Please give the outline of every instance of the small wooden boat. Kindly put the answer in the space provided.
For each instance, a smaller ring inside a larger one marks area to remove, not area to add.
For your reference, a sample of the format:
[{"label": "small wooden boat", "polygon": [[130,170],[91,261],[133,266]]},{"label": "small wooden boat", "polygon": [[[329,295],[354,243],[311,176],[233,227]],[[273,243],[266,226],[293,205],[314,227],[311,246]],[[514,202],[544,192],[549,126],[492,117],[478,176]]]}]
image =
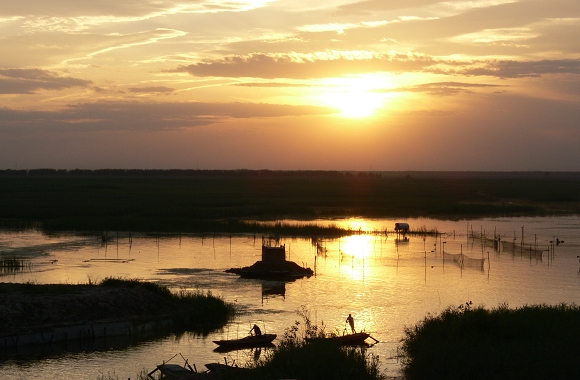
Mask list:
[{"label": "small wooden boat", "polygon": [[229,345],[220,346],[216,347],[213,351],[213,352],[220,353],[228,353],[234,351],[247,349],[260,350],[263,348],[275,348],[276,346],[275,344],[271,343],[267,343],[263,344],[246,346],[227,346]]},{"label": "small wooden boat", "polygon": [[197,372],[186,363],[188,368],[175,364],[164,363],[160,365],[156,366],[155,370],[151,371],[148,375],[149,379],[154,379],[153,374],[157,371],[161,371],[161,378],[180,380],[206,380],[211,379],[208,372]]},{"label": "small wooden boat", "polygon": [[272,341],[278,336],[275,334],[264,334],[260,335],[252,335],[242,338],[238,339],[222,340],[216,340],[212,342],[216,344],[222,349],[229,349],[231,350],[236,349],[268,346],[272,345]]},{"label": "small wooden boat", "polygon": [[335,340],[342,344],[349,345],[351,345],[364,344],[366,339],[370,337],[371,337],[370,334],[362,332],[358,332],[360,333],[354,333],[341,336],[334,337]]},{"label": "small wooden boat", "polygon": [[311,342],[318,340],[331,340],[336,342],[342,345],[364,345],[367,338],[372,338],[375,342],[379,342],[368,333],[362,332],[355,333],[338,336],[333,336],[313,338],[307,338],[306,340]]}]

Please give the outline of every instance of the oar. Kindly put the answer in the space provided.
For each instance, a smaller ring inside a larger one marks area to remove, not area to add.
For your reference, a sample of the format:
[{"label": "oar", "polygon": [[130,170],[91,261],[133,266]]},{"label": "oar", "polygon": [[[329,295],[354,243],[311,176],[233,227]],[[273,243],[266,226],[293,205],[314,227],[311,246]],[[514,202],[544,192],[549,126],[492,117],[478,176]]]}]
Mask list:
[{"label": "oar", "polygon": [[379,343],[379,341],[373,337],[369,335],[369,338],[373,339],[375,342],[375,343]]},{"label": "oar", "polygon": [[[188,367],[190,371],[194,372],[194,371],[190,364],[189,366],[188,360],[189,359],[187,359],[180,353],[179,353],[182,358],[185,361],[185,365],[183,365]],[[195,372],[197,372],[196,370]]]}]

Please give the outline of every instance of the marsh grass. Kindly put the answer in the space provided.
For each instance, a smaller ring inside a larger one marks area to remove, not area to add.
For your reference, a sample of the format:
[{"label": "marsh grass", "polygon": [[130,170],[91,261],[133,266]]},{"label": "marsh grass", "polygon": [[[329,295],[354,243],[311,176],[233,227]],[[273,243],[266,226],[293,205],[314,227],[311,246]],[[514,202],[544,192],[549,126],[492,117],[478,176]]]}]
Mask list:
[{"label": "marsh grass", "polygon": [[227,379],[268,379],[335,380],[379,380],[385,378],[380,372],[379,358],[375,355],[369,354],[364,347],[354,347],[340,346],[333,341],[320,339],[307,342],[305,338],[318,338],[326,336],[324,323],[319,326],[311,321],[308,310],[303,306],[297,313],[303,319],[295,321],[294,325],[287,328],[282,339],[273,350],[268,353],[265,358],[247,365],[252,371],[245,373],[233,374]]},{"label": "marsh grass", "polygon": [[505,304],[491,310],[480,307],[472,307],[469,303],[460,307],[449,307],[438,316],[428,316],[416,326],[406,328],[399,350],[403,365],[403,372],[407,380],[425,379],[580,379],[580,368],[577,363],[580,352],[580,310],[577,306],[564,304],[553,306],[543,305],[527,306],[511,309]]},{"label": "marsh grass", "polygon": [[[173,315],[173,323],[177,329],[185,329],[192,328],[206,330],[210,330],[218,326],[222,326],[235,316],[236,312],[236,308],[233,304],[226,302],[223,298],[213,295],[211,291],[205,292],[201,290],[186,291],[182,289],[176,292],[171,292],[166,286],[155,283],[133,279],[126,279],[109,277],[104,279],[99,286],[110,287],[121,287],[136,286],[141,287],[151,293],[157,294],[164,298],[168,299],[174,303],[174,307],[171,311]],[[159,305],[160,308],[166,305]]]},{"label": "marsh grass", "polygon": [[[153,374],[150,376],[148,375],[149,371],[148,370],[144,368],[133,378],[129,378],[129,380],[133,379],[140,380],[150,380],[152,379],[157,380],[161,378],[159,374],[157,373]],[[96,380],[123,380],[125,379],[120,379],[118,375],[113,371],[109,371],[106,373],[102,372],[98,375]]]},{"label": "marsh grass", "polygon": [[[221,327],[236,315],[236,307],[231,303],[226,302],[223,298],[215,296],[209,291],[205,292],[201,290],[188,291],[182,290],[175,292],[170,291],[166,286],[152,282],[130,279],[108,277],[98,283],[95,279],[89,279],[90,284],[73,285],[69,284],[38,284],[34,282],[30,282],[19,284],[14,284],[12,291],[18,291],[25,299],[28,294],[36,296],[43,295],[49,300],[52,295],[67,295],[80,294],[89,290],[94,290],[98,292],[98,288],[108,288],[119,289],[122,298],[122,291],[137,288],[144,291],[130,292],[133,297],[141,297],[143,305],[148,310],[153,310],[156,318],[160,316],[166,317],[172,320],[172,330],[176,333],[191,331],[204,335],[211,331]],[[127,313],[126,317],[131,317],[141,310],[134,310],[134,306],[129,306],[125,312],[121,306],[116,309]],[[94,296],[95,294],[89,292],[87,296]]]}]

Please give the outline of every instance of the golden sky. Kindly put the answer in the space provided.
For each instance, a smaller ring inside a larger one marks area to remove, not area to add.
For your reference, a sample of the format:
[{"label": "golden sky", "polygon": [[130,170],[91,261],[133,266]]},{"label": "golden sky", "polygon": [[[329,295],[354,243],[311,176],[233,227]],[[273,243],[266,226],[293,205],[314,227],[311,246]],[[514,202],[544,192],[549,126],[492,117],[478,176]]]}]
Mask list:
[{"label": "golden sky", "polygon": [[61,169],[137,168],[144,169],[425,170],[580,171],[580,0],[484,0],[462,1],[410,0],[325,1],[177,0],[22,0],[0,2],[0,169],[56,168]]}]

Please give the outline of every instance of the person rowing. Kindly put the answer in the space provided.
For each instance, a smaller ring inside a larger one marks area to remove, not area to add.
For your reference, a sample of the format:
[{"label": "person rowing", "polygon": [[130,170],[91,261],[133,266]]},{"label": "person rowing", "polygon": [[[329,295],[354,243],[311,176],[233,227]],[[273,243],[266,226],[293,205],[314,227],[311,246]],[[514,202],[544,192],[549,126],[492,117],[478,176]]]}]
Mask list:
[{"label": "person rowing", "polygon": [[255,336],[258,336],[262,335],[261,330],[257,324],[254,324],[250,331],[250,333],[251,335],[253,330]]}]

